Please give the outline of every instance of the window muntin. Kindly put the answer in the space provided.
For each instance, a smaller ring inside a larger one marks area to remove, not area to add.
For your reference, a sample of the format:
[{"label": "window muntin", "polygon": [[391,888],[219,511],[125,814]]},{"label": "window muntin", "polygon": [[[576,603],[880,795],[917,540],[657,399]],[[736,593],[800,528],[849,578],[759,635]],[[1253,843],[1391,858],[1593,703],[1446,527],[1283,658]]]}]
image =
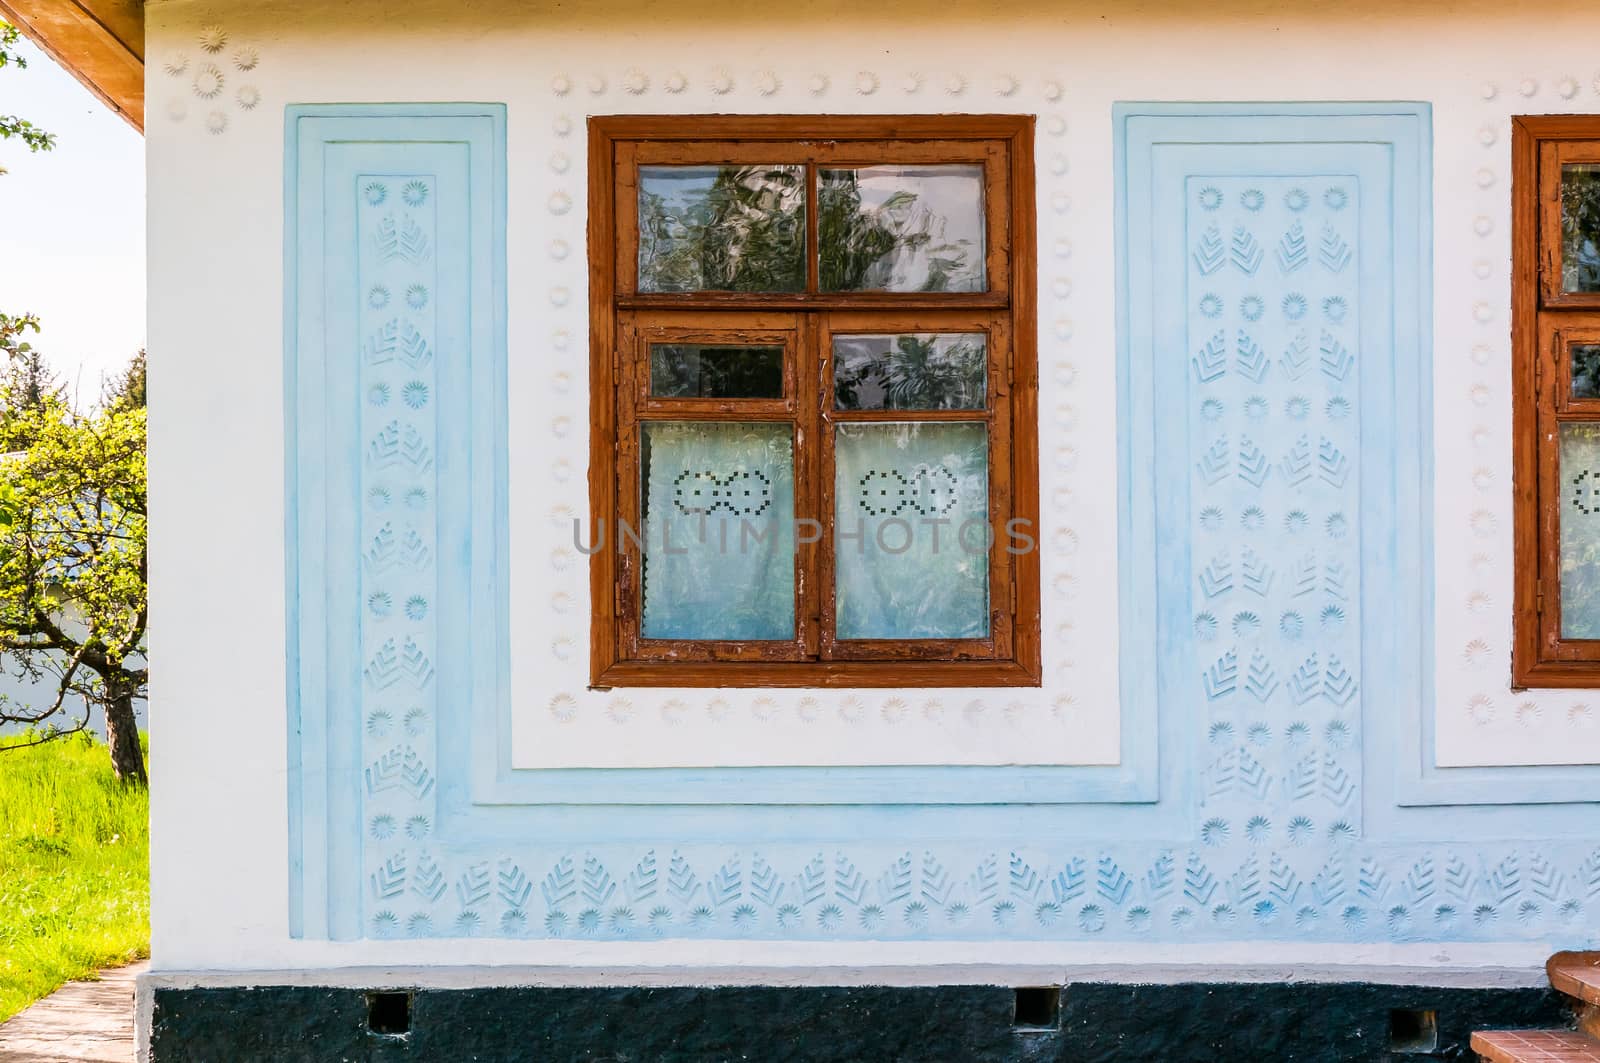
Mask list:
[{"label": "window muntin", "polygon": [[[1031,233],[1031,201],[1014,202],[1012,187],[1031,188],[1030,123],[1026,118],[754,119],[595,119],[633,134],[610,138],[610,188],[595,188],[601,216],[592,247],[614,242],[618,255],[597,272],[597,373],[617,405],[595,416],[596,516],[644,522],[591,561],[597,603],[593,669],[597,685],[1037,685],[1037,557],[1005,551],[1037,540],[1033,351],[1014,342],[1019,323],[1031,333],[1031,299],[1014,306],[1009,293],[1032,277],[1032,249],[1010,247],[1020,219]],[[803,170],[803,290],[793,290],[793,273],[729,262],[754,248],[792,247],[791,174]],[[854,266],[830,266],[829,245],[850,234],[870,236],[852,247]],[[887,506],[867,503],[861,478],[894,492]],[[728,234],[715,231],[718,215],[739,218]],[[781,347],[782,390],[774,388],[774,356]],[[1008,538],[1009,522],[1021,518],[1023,537]]]}]

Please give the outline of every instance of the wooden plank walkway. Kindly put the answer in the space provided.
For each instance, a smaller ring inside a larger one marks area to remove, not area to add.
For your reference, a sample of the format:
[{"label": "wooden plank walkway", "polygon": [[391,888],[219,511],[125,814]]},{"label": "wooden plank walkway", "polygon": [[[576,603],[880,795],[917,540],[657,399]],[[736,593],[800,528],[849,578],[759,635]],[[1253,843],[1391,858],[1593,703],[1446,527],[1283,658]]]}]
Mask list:
[{"label": "wooden plank walkway", "polygon": [[135,1057],[134,994],[136,978],[148,968],[147,962],[101,972],[101,980],[70,983],[0,1025],[0,1063],[133,1063]]}]

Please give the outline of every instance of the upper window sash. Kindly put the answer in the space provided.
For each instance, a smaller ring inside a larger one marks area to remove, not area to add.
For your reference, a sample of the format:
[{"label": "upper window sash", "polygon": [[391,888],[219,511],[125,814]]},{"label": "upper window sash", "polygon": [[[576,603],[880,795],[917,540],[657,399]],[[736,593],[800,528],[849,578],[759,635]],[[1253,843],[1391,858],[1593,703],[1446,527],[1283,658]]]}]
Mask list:
[{"label": "upper window sash", "polygon": [[[656,308],[694,306],[713,308],[914,306],[919,305],[1002,307],[1010,302],[1011,159],[1005,144],[987,141],[946,140],[890,141],[753,141],[749,139],[686,142],[622,141],[615,145],[614,215],[616,232],[615,301],[622,308]],[[639,276],[641,170],[658,167],[698,168],[720,166],[803,167],[804,283],[800,290],[760,291],[693,290],[677,291],[641,291]],[[819,195],[821,171],[904,166],[976,166],[982,169],[983,290],[967,291],[826,290],[819,266],[823,251]]]}]

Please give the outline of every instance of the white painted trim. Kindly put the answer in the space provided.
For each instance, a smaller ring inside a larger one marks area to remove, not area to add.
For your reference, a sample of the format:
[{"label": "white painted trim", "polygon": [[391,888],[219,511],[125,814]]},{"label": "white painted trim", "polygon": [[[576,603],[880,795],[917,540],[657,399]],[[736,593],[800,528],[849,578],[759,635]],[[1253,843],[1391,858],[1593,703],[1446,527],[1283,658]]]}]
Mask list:
[{"label": "white painted trim", "polygon": [[145,974],[138,979],[141,1000],[158,989],[300,986],[375,989],[419,988],[444,990],[488,987],[855,986],[919,987],[957,985],[1035,986],[1080,983],[1118,983],[1148,985],[1287,982],[1311,984],[1366,983],[1389,985],[1424,985],[1457,988],[1525,988],[1546,984],[1543,966],[1447,966],[1328,964],[1278,966],[1183,964],[1074,964],[1070,965],[973,963],[930,966],[664,967],[510,967],[370,966],[293,971],[188,971]]},{"label": "white painted trim", "polygon": [[149,1015],[144,1003],[158,989],[300,986],[375,989],[460,989],[489,987],[728,986],[877,986],[904,987],[966,985],[1036,986],[1081,983],[1168,985],[1192,983],[1271,983],[1419,985],[1453,988],[1525,988],[1545,985],[1543,968],[1326,967],[1301,968],[1173,966],[1135,967],[1124,965],[1061,967],[975,965],[949,968],[807,968],[793,969],[701,968],[682,971],[490,968],[368,967],[299,972],[193,972],[140,976],[138,1001],[141,1044],[147,1040]]},{"label": "white painted trim", "polygon": [[1389,984],[1542,985],[1545,959],[1559,946],[1549,942],[1412,944],[1251,943],[1119,944],[1111,962],[1103,945],[1090,942],[859,942],[843,946],[821,942],[673,940],[656,943],[551,941],[539,943],[543,962],[527,963],[527,950],[504,940],[367,942],[362,965],[341,964],[349,949],[328,943],[297,942],[292,963],[279,968],[153,970],[145,979],[161,986],[218,985],[403,985],[444,988],[480,985],[865,985],[1046,984],[1096,980],[1159,983],[1207,981],[1369,981]]}]

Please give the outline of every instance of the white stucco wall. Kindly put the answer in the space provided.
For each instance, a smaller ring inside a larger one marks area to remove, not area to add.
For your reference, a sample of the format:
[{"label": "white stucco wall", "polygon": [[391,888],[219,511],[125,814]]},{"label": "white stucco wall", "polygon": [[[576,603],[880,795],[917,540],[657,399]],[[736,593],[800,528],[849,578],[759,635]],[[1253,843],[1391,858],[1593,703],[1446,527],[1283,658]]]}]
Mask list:
[{"label": "white stucco wall", "polygon": [[[1600,764],[1600,699],[1582,693],[1510,692],[1509,115],[1600,109],[1599,10],[1417,5],[1396,16],[1379,5],[1144,6],[970,5],[790,6],[779,13],[745,6],[580,5],[554,14],[512,4],[459,5],[421,0],[396,6],[153,2],[147,7],[152,506],[154,955],[159,968],[266,968],[405,963],[753,962],[749,947],[460,942],[325,944],[291,941],[287,923],[283,376],[283,106],[305,102],[504,101],[508,106],[513,691],[519,744],[546,719],[552,697],[582,699],[595,741],[614,740],[608,696],[632,703],[624,763],[672,763],[674,749],[707,744],[752,762],[817,762],[837,733],[879,744],[869,762],[1106,763],[1117,755],[1117,700],[1112,103],[1119,100],[1422,100],[1434,105],[1434,374],[1437,759],[1440,765]],[[1040,347],[1046,690],[948,694],[946,719],[891,721],[885,693],[782,694],[768,723],[749,692],[585,694],[587,567],[570,547],[570,517],[586,513],[585,115],[622,112],[938,112],[954,110],[1039,113]],[[1071,962],[1072,946],[903,946],[908,962],[988,960]],[[760,945],[761,962],[886,962],[890,955],[872,946]],[[1350,961],[1435,961],[1439,953],[1347,946]],[[1532,962],[1537,946],[1477,947],[1455,957]],[[1269,946],[1237,945],[1235,959],[1288,962]],[[215,586],[226,577],[228,610],[219,615]],[[223,76],[210,97],[209,63]]]}]

